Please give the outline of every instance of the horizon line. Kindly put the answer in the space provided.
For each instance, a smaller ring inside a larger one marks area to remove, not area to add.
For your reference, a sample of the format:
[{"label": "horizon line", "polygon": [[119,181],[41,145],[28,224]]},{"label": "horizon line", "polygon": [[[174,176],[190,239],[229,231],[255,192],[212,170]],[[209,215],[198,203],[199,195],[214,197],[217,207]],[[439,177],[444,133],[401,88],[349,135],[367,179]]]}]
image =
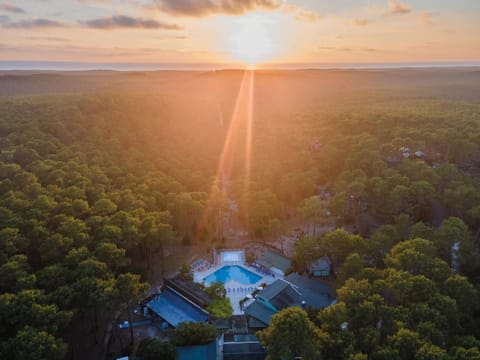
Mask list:
[{"label": "horizon line", "polygon": [[[0,71],[116,71],[120,72],[129,71],[206,71],[239,70],[251,69],[251,66],[246,64],[208,63],[158,63],[136,62],[86,62],[64,61],[55,61],[41,60],[37,61],[23,60],[0,60]],[[478,61],[421,61],[415,62],[411,61],[397,62],[342,62],[298,63],[268,63],[254,66],[254,70],[316,70],[339,69],[390,69],[413,68],[437,68],[480,67],[480,60]]]}]

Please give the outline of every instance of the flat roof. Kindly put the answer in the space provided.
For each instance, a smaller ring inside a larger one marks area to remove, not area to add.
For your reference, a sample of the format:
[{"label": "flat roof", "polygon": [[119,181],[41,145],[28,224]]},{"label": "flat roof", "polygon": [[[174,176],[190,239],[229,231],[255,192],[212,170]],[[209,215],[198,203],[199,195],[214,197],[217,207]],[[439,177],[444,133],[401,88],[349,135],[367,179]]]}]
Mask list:
[{"label": "flat roof", "polygon": [[258,341],[257,342],[245,343],[232,343],[224,344],[223,349],[224,360],[261,360],[265,359],[266,354],[265,350]]},{"label": "flat roof", "polygon": [[204,345],[191,346],[187,346],[177,347],[176,349],[178,356],[178,360],[189,360],[193,359],[198,360],[216,360],[217,356],[216,355],[217,346],[216,341],[211,342],[211,343]]},{"label": "flat roof", "polygon": [[208,313],[198,306],[184,297],[173,289],[166,287],[162,293],[151,301],[147,303],[148,307],[172,326],[176,327],[183,322],[206,322],[208,318]]},{"label": "flat roof", "polygon": [[330,269],[330,264],[331,266],[330,260],[325,256],[318,259],[310,264],[310,271],[325,271]]}]

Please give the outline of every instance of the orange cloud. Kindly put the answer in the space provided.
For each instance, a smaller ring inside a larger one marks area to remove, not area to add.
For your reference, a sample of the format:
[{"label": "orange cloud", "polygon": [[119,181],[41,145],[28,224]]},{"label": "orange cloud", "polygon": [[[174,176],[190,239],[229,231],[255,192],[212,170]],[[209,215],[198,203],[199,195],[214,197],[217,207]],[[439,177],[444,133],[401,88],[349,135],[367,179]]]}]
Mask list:
[{"label": "orange cloud", "polygon": [[411,10],[408,5],[398,0],[389,0],[389,14],[395,15],[399,15],[406,14],[411,12]]},{"label": "orange cloud", "polygon": [[283,5],[276,0],[156,0],[155,3],[157,8],[164,12],[179,16],[201,17],[216,14],[239,15],[258,9],[278,9]]},{"label": "orange cloud", "polygon": [[358,19],[354,19],[353,22],[356,25],[361,26],[365,26],[369,24],[371,22],[367,19],[361,18],[356,18]]},{"label": "orange cloud", "polygon": [[420,14],[420,19],[423,25],[428,26],[430,26],[434,24],[432,20],[432,18],[438,16],[438,13],[426,12],[424,12]]}]

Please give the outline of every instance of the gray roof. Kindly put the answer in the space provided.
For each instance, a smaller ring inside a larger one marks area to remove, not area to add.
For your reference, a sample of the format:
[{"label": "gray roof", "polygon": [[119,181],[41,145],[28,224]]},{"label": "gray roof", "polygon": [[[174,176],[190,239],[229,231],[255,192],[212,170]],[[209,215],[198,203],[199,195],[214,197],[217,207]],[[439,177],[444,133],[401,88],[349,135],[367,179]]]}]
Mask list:
[{"label": "gray roof", "polygon": [[258,300],[255,300],[253,303],[248,306],[245,310],[245,314],[254,318],[260,321],[266,325],[268,325],[270,322],[271,317],[277,312],[268,307]]},{"label": "gray roof", "polygon": [[275,282],[268,286],[257,294],[257,299],[267,301],[278,311],[295,304],[299,303],[300,294],[298,290],[293,288],[291,284],[281,279],[277,279]]},{"label": "gray roof", "polygon": [[248,319],[248,327],[251,329],[262,329],[266,327],[268,325],[252,316],[251,315]]},{"label": "gray roof", "polygon": [[329,270],[331,264],[329,259],[325,256],[323,256],[310,264],[310,271],[322,271]]},{"label": "gray roof", "polygon": [[226,330],[231,329],[232,325],[231,322],[231,318],[219,318],[214,321],[213,324],[214,327],[219,330]]},{"label": "gray roof", "polygon": [[216,360],[217,356],[216,351],[217,353],[217,346],[216,341],[214,341],[206,345],[190,346],[184,346],[176,348],[178,356],[177,360],[188,360],[192,359],[201,360]]},{"label": "gray roof", "polygon": [[256,262],[261,265],[267,268],[274,267],[281,270],[281,271],[286,272],[291,266],[291,259],[271,250],[267,249],[264,252]]},{"label": "gray roof", "polygon": [[[257,299],[244,310],[246,314],[266,325],[269,325],[272,316],[282,309],[293,306],[302,306],[303,300],[306,306],[310,306],[318,309],[328,307],[335,300],[335,296],[333,288],[330,284],[323,281],[302,276],[296,273],[292,273],[283,280],[279,279],[257,294]],[[276,311],[272,308],[262,302],[261,299],[268,302],[275,307]],[[257,322],[254,327],[260,327]]]},{"label": "gray roof", "polygon": [[224,344],[223,349],[224,360],[264,360],[266,355],[265,350],[257,340],[256,342],[238,343],[232,343]]},{"label": "gray roof", "polygon": [[274,297],[276,296],[287,287],[289,286],[289,284],[281,279],[277,279],[276,281],[266,287],[262,290],[258,292],[257,296],[269,301]]},{"label": "gray roof", "polygon": [[[247,315],[259,320],[268,326],[272,315],[281,310],[287,307],[300,304],[300,293],[284,280],[279,279],[262,290],[257,295],[257,299],[245,309]],[[268,301],[274,308],[267,305],[262,301]]]},{"label": "gray roof", "polygon": [[164,279],[165,285],[168,287],[172,288],[183,296],[192,301],[201,307],[206,307],[211,304],[212,301],[208,295],[201,287],[199,284],[186,281],[179,275],[173,277]]},{"label": "gray roof", "polygon": [[270,300],[270,303],[279,311],[286,308],[300,303],[300,293],[295,289],[292,286],[288,286]]},{"label": "gray roof", "polygon": [[335,298],[335,293],[331,284],[320,280],[306,277],[295,273],[290,273],[285,279],[296,287],[297,287],[301,294],[299,298],[300,302],[305,301],[306,305],[318,309],[327,307],[332,304]]}]

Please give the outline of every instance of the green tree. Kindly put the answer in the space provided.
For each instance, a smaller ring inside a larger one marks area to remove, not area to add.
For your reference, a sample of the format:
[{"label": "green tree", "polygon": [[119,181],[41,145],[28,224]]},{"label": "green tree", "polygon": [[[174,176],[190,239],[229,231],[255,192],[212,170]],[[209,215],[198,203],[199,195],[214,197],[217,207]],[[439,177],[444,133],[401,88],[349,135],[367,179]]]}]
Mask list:
[{"label": "green tree", "polygon": [[127,311],[128,319],[130,326],[130,344],[133,345],[134,337],[133,338],[132,315],[132,306],[142,298],[147,293],[149,286],[145,283],[141,283],[139,275],[129,273],[125,273],[118,276],[115,282],[115,294],[123,305],[125,310]]},{"label": "green tree", "polygon": [[226,290],[223,283],[217,281],[210,284],[211,285],[206,288],[206,293],[213,299],[221,299],[226,297]]},{"label": "green tree", "polygon": [[169,342],[156,339],[151,339],[147,344],[144,349],[142,358],[146,360],[173,360],[177,359],[177,353],[175,347]]},{"label": "green tree", "polygon": [[295,268],[299,273],[303,273],[309,266],[312,262],[320,256],[319,243],[317,239],[312,236],[308,236],[302,235],[295,243],[295,250],[293,258],[293,264]]},{"label": "green tree", "polygon": [[298,210],[303,220],[311,222],[312,228],[312,232],[311,234],[314,238],[316,235],[316,225],[320,223],[322,219],[326,216],[326,203],[320,199],[321,198],[317,196],[313,196],[303,200],[299,206]]},{"label": "green tree", "polygon": [[273,316],[269,327],[259,333],[260,340],[267,349],[267,359],[271,360],[292,359],[300,357],[306,359],[316,359],[320,358],[320,340],[322,335],[319,329],[309,320],[306,312],[299,308],[292,307],[283,310]]},{"label": "green tree", "polygon": [[173,343],[178,346],[204,345],[214,341],[217,335],[214,327],[210,325],[205,323],[195,322],[184,322],[179,324],[174,333],[173,339]]},{"label": "green tree", "polygon": [[422,346],[422,342],[418,334],[408,329],[403,328],[398,330],[398,332],[392,336],[389,340],[392,344],[394,349],[398,352],[401,360],[407,360],[414,359],[417,352]]},{"label": "green tree", "polygon": [[440,348],[439,347],[429,343],[425,343],[416,353],[414,359],[417,360],[448,360],[448,357],[446,351]]},{"label": "green tree", "polygon": [[168,211],[163,213],[149,213],[143,220],[139,229],[142,247],[145,256],[147,260],[147,270],[150,274],[154,254],[159,252],[161,256],[162,273],[165,273],[165,246],[174,240],[175,234],[170,224],[164,222],[169,216]]},{"label": "green tree", "polygon": [[67,350],[67,346],[62,341],[57,339],[52,335],[47,332],[28,326],[26,326],[17,333],[15,337],[8,340],[0,349],[0,354],[2,358],[7,359],[43,360],[60,360],[64,358]]}]

